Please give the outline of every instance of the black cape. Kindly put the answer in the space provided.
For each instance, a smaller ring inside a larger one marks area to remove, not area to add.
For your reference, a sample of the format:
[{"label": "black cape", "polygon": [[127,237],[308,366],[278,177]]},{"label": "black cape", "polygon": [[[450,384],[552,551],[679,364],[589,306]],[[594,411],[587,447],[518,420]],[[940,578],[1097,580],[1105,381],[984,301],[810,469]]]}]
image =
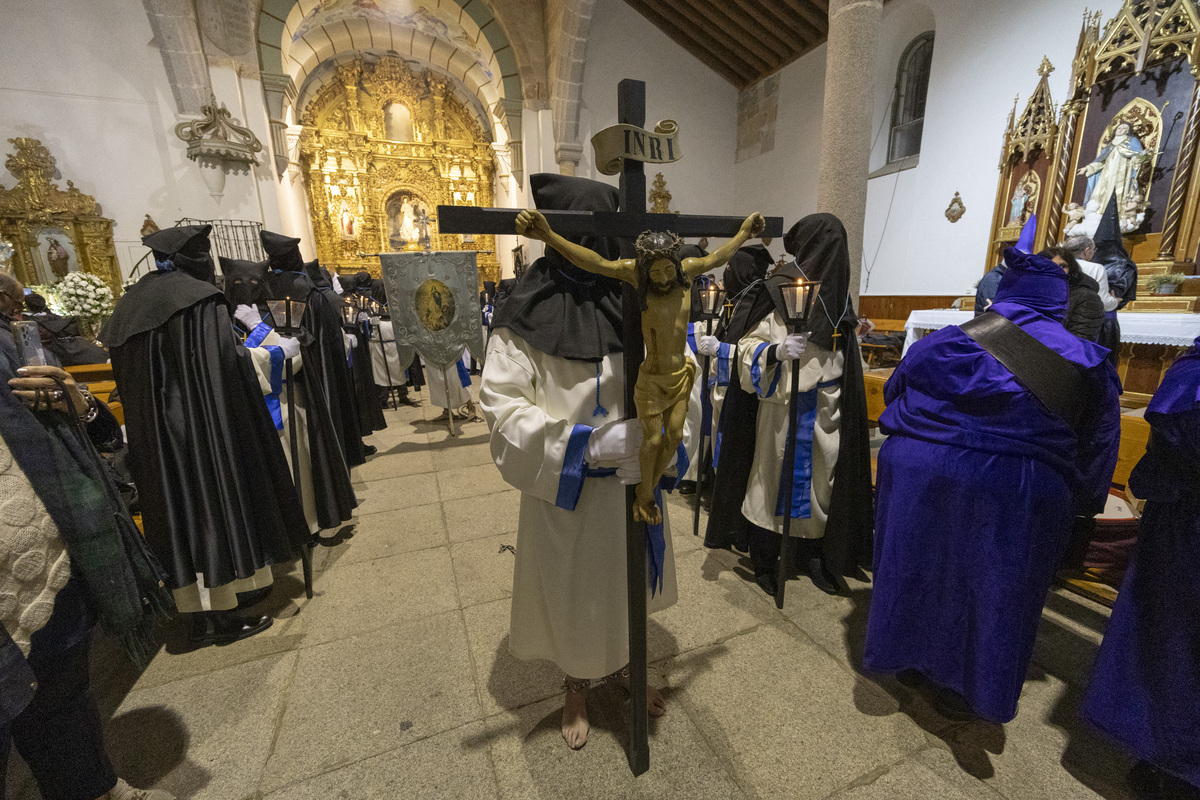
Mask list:
[{"label": "black cape", "polygon": [[1107,274],[1110,294],[1120,299],[1118,310],[1136,299],[1138,276],[1137,267],[1125,250],[1119,224],[1115,195],[1109,202],[1099,224],[1094,238],[1095,246],[1094,261],[1104,267]]},{"label": "black cape", "polygon": [[[836,326],[825,316],[819,299],[808,327],[814,332],[809,338],[830,351],[835,348],[834,327],[840,333],[835,346],[845,354],[839,408],[841,434],[829,516],[822,542],[822,557],[830,570],[840,575],[856,575],[860,566],[871,562],[874,521],[874,509],[870,470],[869,432],[861,359],[857,338],[858,316],[846,297],[849,289],[849,262],[844,227],[833,215],[819,214],[803,218],[785,235],[785,246],[797,261],[780,269],[770,278],[749,288],[743,296],[744,312],[734,311],[736,326],[729,324],[723,333],[740,339],[771,312],[784,313],[779,287],[802,277],[823,282],[818,297],[824,300]],[[722,413],[722,446],[705,545],[712,548],[745,547],[749,528],[740,511],[754,458],[758,398],[741,387],[737,369],[733,370]]]},{"label": "black cape", "polygon": [[[120,335],[108,334],[114,373],[125,411],[130,467],[140,496],[146,542],[169,572],[172,589],[190,585],[202,574],[208,587],[220,586],[291,557],[294,547],[308,540],[307,525],[276,430],[263,399],[248,352],[237,342],[227,301],[211,285],[177,272],[149,274],[122,297],[106,330],[116,330]],[[151,294],[175,310],[156,327],[144,327],[152,314],[139,304]],[[135,292],[143,283],[152,289]]]},{"label": "black cape", "polygon": [[[332,314],[327,300],[303,273],[269,271],[265,282],[267,299],[304,299],[307,303],[298,337],[304,364],[297,377],[307,405],[307,424],[314,496],[319,526],[323,529],[336,528],[352,516],[357,501],[351,482],[350,467],[365,462],[356,413],[353,406],[353,392],[347,379],[346,362],[340,324],[334,321],[332,328],[322,308]],[[348,455],[346,431],[357,460],[352,464]],[[273,328],[281,321],[271,318]]]},{"label": "black cape", "polygon": [[[545,254],[530,266],[507,297],[496,305],[491,329],[508,328],[540,352],[572,360],[598,362],[608,355],[622,352],[622,287],[619,281],[589,273],[576,267],[550,247]],[[529,179],[538,209],[585,211],[618,211],[619,193],[615,187],[587,179],[538,172]],[[617,239],[586,236],[568,238],[610,260],[621,256]]]}]

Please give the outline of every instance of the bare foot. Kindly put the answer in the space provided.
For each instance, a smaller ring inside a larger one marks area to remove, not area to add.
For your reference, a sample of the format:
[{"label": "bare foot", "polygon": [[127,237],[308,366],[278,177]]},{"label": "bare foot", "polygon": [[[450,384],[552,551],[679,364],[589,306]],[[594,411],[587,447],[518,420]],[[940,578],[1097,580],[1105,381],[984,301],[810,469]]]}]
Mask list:
[{"label": "bare foot", "polygon": [[588,692],[587,687],[577,691],[568,688],[566,692],[566,698],[562,716],[562,738],[572,750],[579,750],[586,744],[590,728],[587,715],[586,700]]},{"label": "bare foot", "polygon": [[658,525],[662,524],[663,519],[659,508],[652,498],[644,501],[638,499],[634,505],[634,519],[652,525]]},{"label": "bare foot", "polygon": [[[659,690],[647,682],[647,709],[650,716],[655,717],[662,717],[666,712],[666,706],[665,699]],[[613,681],[624,688],[628,692],[630,689],[630,683],[629,678],[623,671],[619,671],[612,676]]]}]

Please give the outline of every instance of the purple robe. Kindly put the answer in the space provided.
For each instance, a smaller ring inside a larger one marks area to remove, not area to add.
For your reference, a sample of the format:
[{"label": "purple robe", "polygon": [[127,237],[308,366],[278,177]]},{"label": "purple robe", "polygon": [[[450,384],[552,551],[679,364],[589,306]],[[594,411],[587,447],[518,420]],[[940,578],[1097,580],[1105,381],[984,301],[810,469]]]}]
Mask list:
[{"label": "purple robe", "polygon": [[1200,337],[1189,351],[1180,357],[1168,371],[1145,414],[1153,433],[1146,453],[1131,475],[1130,484],[1136,496],[1146,499],[1134,561],[1126,575],[1081,709],[1084,718],[1142,759],[1200,788],[1200,580],[1195,569],[1200,560]]},{"label": "purple robe", "polygon": [[1087,389],[1087,404],[1076,429],[1050,411],[983,348],[955,326],[941,329],[914,344],[884,388],[887,407],[879,424],[888,437],[879,454],[874,583],[863,666],[878,672],[919,671],[935,684],[960,692],[981,717],[1003,723],[1014,717],[1046,595],[1069,539],[1074,515],[1095,513],[1103,508],[1119,447],[1119,379],[1106,358],[1108,351],[1070,335],[1057,320],[1066,304],[1066,282],[1048,274],[1032,278],[1038,292],[1001,291],[991,308],[1079,367]]}]

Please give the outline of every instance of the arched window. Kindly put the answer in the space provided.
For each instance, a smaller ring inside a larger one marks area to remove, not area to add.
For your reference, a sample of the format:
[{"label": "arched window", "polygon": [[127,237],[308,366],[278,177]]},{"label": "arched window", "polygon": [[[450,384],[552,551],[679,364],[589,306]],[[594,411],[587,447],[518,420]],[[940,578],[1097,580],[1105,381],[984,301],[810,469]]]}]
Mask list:
[{"label": "arched window", "polygon": [[910,43],[903,53],[898,66],[895,99],[889,142],[888,164],[918,154],[920,150],[935,32],[930,31],[920,35]]},{"label": "arched window", "polygon": [[413,128],[409,109],[400,102],[390,102],[384,110],[385,118],[385,135],[388,140],[402,142],[413,142]]}]

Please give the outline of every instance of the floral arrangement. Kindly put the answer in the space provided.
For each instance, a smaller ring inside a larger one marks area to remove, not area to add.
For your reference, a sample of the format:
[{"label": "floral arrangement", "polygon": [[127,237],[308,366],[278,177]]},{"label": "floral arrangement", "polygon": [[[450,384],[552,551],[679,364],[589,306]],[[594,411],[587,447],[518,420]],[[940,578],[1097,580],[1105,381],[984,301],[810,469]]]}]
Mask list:
[{"label": "floral arrangement", "polygon": [[1146,282],[1147,289],[1152,293],[1161,294],[1175,293],[1187,277],[1182,273],[1168,273],[1150,276]]},{"label": "floral arrangement", "polygon": [[114,303],[111,290],[105,281],[99,277],[89,273],[78,271],[69,274],[54,286],[53,294],[58,313],[68,316],[73,316],[90,326],[96,326],[113,313]]}]

